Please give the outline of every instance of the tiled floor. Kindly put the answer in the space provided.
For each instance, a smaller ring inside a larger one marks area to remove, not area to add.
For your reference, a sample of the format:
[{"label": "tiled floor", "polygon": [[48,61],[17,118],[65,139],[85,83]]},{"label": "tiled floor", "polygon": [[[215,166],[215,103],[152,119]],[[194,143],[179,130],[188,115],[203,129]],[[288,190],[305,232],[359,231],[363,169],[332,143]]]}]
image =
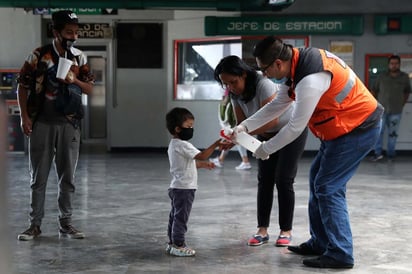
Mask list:
[{"label": "tiled floor", "polygon": [[[239,172],[234,168],[239,162],[237,153],[231,153],[222,169],[209,170],[199,170],[199,186],[189,223],[187,243],[198,251],[194,258],[176,258],[164,254],[169,207],[167,192],[170,177],[166,153],[107,153],[103,151],[83,149],[76,174],[77,187],[74,204],[74,224],[86,233],[87,238],[82,240],[58,239],[55,171],[50,173],[46,204],[46,215],[43,221],[41,238],[28,242],[19,242],[15,237],[26,228],[29,202],[29,186],[27,168],[27,156],[23,154],[8,154],[7,170],[8,184],[7,199],[8,210],[6,239],[2,246],[3,258],[9,256],[14,273],[111,273],[234,273],[333,273],[337,272],[354,273],[412,273],[412,158],[404,156],[391,163],[372,163],[365,160],[354,178],[349,182],[347,194],[354,240],[355,268],[348,270],[312,269],[302,265],[302,256],[289,253],[286,249],[277,247],[273,244],[278,232],[276,202],[272,213],[271,242],[261,247],[248,247],[245,242],[256,230],[256,164],[252,158],[253,169]],[[296,202],[293,244],[299,244],[309,238],[307,210],[308,188],[307,180],[312,156],[306,156],[301,161],[295,186]]]}]

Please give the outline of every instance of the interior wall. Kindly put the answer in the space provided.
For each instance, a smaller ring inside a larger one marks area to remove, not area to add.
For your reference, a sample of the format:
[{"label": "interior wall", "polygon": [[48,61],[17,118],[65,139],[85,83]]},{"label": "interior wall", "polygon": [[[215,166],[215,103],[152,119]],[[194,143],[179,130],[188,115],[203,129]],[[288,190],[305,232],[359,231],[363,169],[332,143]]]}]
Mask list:
[{"label": "interior wall", "polygon": [[40,45],[41,41],[40,29],[41,25],[41,20],[40,16],[35,16],[30,13],[26,13],[23,9],[5,8],[0,8],[0,31],[1,35],[0,52],[1,59],[0,60],[0,68],[3,69],[11,69],[9,68],[18,69],[22,65],[24,60],[27,56],[36,46]]},{"label": "interior wall", "polygon": [[[194,38],[204,37],[203,22],[203,16],[217,14],[209,11],[202,12],[188,11],[183,12],[171,11],[162,14],[153,13],[150,21],[163,22],[164,40],[163,69],[116,69],[115,86],[117,97],[117,105],[110,110],[110,146],[115,148],[142,147],[162,148],[167,147],[170,137],[165,125],[165,116],[168,110],[176,106],[189,108],[194,114],[196,118],[196,130],[192,142],[199,147],[205,147],[214,140],[218,138],[219,131],[217,118],[215,123],[210,123],[210,116],[216,117],[215,112],[210,113],[211,105],[215,110],[218,102],[214,101],[195,101],[189,102],[177,101],[173,100],[173,64],[174,52],[173,48],[175,39]],[[121,15],[123,20],[140,21],[139,15],[143,11],[128,11]],[[202,133],[201,128],[210,128],[214,128]],[[216,137],[209,132],[216,131]],[[147,21],[146,17],[143,21]]]},{"label": "interior wall", "polygon": [[410,7],[410,0],[393,0],[389,1],[385,0],[343,0],[339,1],[321,0],[312,0],[308,1],[300,0],[296,0],[295,3],[281,13],[288,13],[311,14],[309,15],[318,14],[363,14],[386,13],[403,13],[408,12],[407,7]]},{"label": "interior wall", "polygon": [[167,103],[165,96],[165,90],[167,90],[167,86],[165,69],[117,69],[116,75],[117,103],[113,108],[109,117],[111,126],[111,147],[165,147],[164,119],[161,114],[166,107]]},{"label": "interior wall", "polygon": [[[173,60],[174,54],[173,50],[174,46],[174,40],[201,38],[206,38],[204,31],[203,16],[193,16],[189,17],[187,13],[177,12],[176,15],[176,20],[172,20],[168,22],[167,54],[168,68],[167,82],[169,83],[167,95],[168,101],[167,108],[163,114],[163,118],[166,113],[166,111],[174,107],[186,107],[195,115],[194,136],[192,140],[191,140],[194,145],[200,148],[204,148],[207,147],[219,138],[220,129],[217,112],[219,101],[199,100],[201,101],[177,101],[173,99]],[[222,13],[222,16],[228,16],[228,13]],[[170,134],[166,131],[167,135]]]},{"label": "interior wall", "polygon": [[[204,38],[204,16],[208,15],[225,16],[233,15],[240,16],[235,13],[207,11],[120,10],[119,15],[106,17],[96,16],[79,16],[82,22],[123,21],[162,22],[164,26],[164,64],[162,69],[113,69],[114,86],[117,96],[117,105],[108,99],[108,122],[111,147],[167,147],[170,136],[165,127],[164,117],[167,111],[173,107],[180,106],[189,108],[195,114],[195,133],[192,141],[198,148],[205,148],[218,138],[219,128],[217,117],[217,107],[218,101],[174,101],[173,96],[173,75],[174,39]],[[3,39],[0,45],[0,68],[19,68],[27,54],[41,43],[41,16],[26,13],[22,9],[0,8],[0,29]],[[361,36],[335,36],[331,35],[317,36],[310,36],[310,45],[315,47],[328,48],[331,40],[349,40],[354,42],[354,69],[364,81],[365,53],[412,53],[412,35],[407,34],[378,36],[373,33],[373,14],[365,15],[365,33]],[[288,9],[280,13],[291,13],[302,14],[315,7],[318,13],[336,13],[339,8],[345,13],[359,14],[360,9],[354,4],[349,12],[346,4],[354,1],[348,0],[337,3],[324,0],[315,0],[311,5],[303,1],[297,1]],[[311,137],[308,141],[307,150],[316,150],[318,146],[318,141]],[[387,2],[381,10],[389,12],[394,8],[392,4],[403,1],[397,0],[393,2]],[[382,1],[367,0],[370,5],[383,5]],[[114,46],[110,51],[113,56],[116,50]],[[116,68],[114,60],[112,69]],[[412,146],[407,149],[412,150]]]}]

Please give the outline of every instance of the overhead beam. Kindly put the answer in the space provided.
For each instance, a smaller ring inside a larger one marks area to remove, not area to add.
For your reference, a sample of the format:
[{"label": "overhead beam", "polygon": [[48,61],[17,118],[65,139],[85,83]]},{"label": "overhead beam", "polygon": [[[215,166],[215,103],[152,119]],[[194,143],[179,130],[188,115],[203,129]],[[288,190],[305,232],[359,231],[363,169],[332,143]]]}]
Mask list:
[{"label": "overhead beam", "polygon": [[125,9],[151,9],[155,8],[162,9],[188,9],[195,10],[210,9],[230,11],[267,11],[285,8],[291,5],[296,0],[190,0],[165,0],[161,1],[153,0],[69,0],[37,0],[33,1],[21,0],[0,0],[0,7],[40,8],[102,8]]}]

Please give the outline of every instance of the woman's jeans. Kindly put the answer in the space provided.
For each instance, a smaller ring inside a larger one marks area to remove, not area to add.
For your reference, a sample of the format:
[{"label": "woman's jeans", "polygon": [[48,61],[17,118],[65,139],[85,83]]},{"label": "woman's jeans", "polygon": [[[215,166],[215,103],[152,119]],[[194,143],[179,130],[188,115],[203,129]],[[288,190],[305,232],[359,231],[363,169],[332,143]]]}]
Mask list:
[{"label": "woman's jeans", "polygon": [[383,147],[382,149],[384,136],[386,130],[387,139],[386,156],[389,158],[394,158],[396,155],[396,150],[395,148],[398,135],[398,131],[401,119],[401,114],[386,114],[384,113],[382,117],[382,126],[379,139],[375,146],[375,155],[382,155]]},{"label": "woman's jeans", "polygon": [[309,182],[310,183],[309,210],[310,231],[311,237],[307,243],[312,249],[323,252],[323,255],[334,259],[340,262],[354,264],[352,236],[346,199],[346,188],[347,182],[351,179],[363,158],[372,150],[378,139],[380,131],[380,124],[376,127],[367,130],[354,132],[350,133],[331,141],[322,141],[318,152],[311,166]]},{"label": "woman's jeans", "polygon": [[[257,213],[258,227],[269,227],[274,195],[274,187],[276,183],[278,198],[279,226],[282,231],[288,231],[292,229],[295,201],[294,183],[297,170],[298,163],[304,150],[308,132],[307,127],[298,138],[280,150],[270,155],[269,159],[265,160],[258,160],[258,181],[257,204]],[[260,141],[264,139],[259,136]]]}]

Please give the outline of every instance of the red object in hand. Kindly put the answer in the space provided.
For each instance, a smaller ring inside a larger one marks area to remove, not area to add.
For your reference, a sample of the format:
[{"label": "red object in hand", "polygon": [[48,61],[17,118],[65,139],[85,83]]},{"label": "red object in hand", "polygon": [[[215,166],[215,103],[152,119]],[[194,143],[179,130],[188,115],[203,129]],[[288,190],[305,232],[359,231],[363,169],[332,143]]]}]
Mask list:
[{"label": "red object in hand", "polygon": [[229,135],[228,137],[225,133],[225,131],[223,128],[220,132],[220,136],[229,141],[231,141],[231,139]]}]

